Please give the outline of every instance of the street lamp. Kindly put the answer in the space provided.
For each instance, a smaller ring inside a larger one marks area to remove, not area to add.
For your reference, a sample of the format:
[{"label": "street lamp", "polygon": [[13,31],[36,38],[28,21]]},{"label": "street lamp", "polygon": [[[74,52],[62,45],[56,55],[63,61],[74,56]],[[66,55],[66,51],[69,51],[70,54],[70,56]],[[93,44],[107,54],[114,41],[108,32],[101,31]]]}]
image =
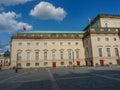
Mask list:
[{"label": "street lamp", "polygon": [[72,51],[73,59],[73,71],[75,69],[74,60],[74,51]]},{"label": "street lamp", "polygon": [[17,74],[18,70],[18,54],[17,52],[17,56],[16,65],[15,71]]}]

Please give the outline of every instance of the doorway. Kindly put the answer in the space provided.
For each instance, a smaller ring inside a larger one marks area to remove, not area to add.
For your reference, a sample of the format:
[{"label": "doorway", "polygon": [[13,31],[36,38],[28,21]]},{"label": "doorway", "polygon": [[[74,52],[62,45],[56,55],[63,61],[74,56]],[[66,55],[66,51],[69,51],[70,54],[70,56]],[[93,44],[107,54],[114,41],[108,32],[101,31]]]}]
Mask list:
[{"label": "doorway", "polygon": [[80,61],[77,61],[77,66],[80,66]]},{"label": "doorway", "polygon": [[52,62],[52,66],[55,67],[56,67],[56,62]]},{"label": "doorway", "polygon": [[104,66],[104,60],[100,60],[100,65],[103,66]]}]

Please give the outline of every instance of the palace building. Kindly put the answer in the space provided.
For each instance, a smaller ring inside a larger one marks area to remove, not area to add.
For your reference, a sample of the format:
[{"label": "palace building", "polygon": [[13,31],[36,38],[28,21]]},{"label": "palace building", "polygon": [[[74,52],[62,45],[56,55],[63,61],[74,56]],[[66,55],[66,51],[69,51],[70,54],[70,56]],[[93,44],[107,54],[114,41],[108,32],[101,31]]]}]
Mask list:
[{"label": "palace building", "polygon": [[13,35],[11,39],[11,67],[28,68],[50,67],[69,66],[96,66],[111,65],[115,65],[120,63],[120,15],[98,14],[100,15],[96,16],[94,20],[92,20],[90,24],[82,31],[29,31],[18,33]]}]

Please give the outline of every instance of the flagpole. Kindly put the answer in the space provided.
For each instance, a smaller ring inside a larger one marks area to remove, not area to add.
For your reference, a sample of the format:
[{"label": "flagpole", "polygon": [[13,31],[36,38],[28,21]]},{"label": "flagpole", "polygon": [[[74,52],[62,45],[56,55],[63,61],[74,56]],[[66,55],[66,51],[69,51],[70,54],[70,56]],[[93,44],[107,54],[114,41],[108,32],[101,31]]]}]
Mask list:
[{"label": "flagpole", "polygon": [[91,25],[92,19],[90,18],[88,18],[89,22],[89,30],[91,30]]}]

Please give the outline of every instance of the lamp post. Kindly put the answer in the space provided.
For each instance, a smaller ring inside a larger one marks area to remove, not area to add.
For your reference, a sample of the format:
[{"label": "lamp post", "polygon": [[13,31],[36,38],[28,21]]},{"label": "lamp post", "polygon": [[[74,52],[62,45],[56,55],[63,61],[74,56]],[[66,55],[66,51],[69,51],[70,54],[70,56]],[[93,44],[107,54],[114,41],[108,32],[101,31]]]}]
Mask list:
[{"label": "lamp post", "polygon": [[18,54],[17,52],[17,56],[16,65],[15,71],[17,74],[18,70]]},{"label": "lamp post", "polygon": [[72,51],[73,59],[73,71],[75,69],[74,60],[74,51]]}]

